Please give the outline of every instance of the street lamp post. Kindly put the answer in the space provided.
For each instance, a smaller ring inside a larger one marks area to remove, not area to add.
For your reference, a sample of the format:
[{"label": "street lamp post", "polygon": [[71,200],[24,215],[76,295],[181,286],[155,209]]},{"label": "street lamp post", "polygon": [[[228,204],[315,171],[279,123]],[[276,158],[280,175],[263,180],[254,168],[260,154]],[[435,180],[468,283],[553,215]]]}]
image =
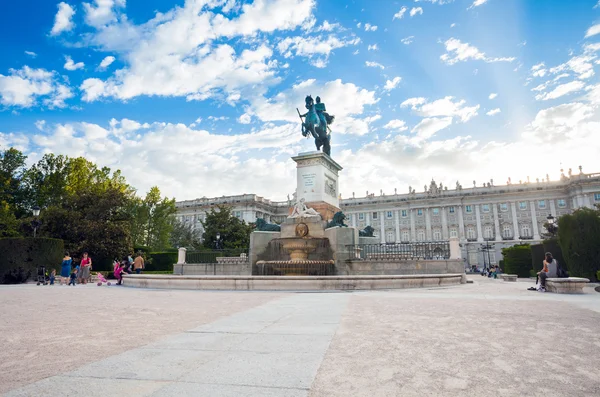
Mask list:
[{"label": "street lamp post", "polygon": [[33,214],[34,218],[31,222],[31,224],[34,230],[34,239],[36,236],[37,227],[38,229],[41,225],[41,223],[38,217],[40,213],[40,207],[36,205],[32,209]]},{"label": "street lamp post", "polygon": [[552,236],[553,238],[556,235],[558,227],[556,223],[556,218],[550,214],[547,217],[547,226],[548,234],[549,232]]}]

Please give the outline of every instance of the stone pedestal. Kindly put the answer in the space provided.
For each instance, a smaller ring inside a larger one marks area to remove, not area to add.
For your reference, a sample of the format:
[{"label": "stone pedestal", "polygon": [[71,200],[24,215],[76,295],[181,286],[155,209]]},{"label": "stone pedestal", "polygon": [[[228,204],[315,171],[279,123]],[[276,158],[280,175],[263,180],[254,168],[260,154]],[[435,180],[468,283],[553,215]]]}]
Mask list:
[{"label": "stone pedestal", "polygon": [[321,152],[306,152],[292,158],[297,164],[297,185],[296,189],[297,199],[304,198],[307,206],[316,210],[321,216],[323,220],[331,220],[336,212],[340,211],[339,204],[339,192],[338,177],[342,167],[327,155]]}]

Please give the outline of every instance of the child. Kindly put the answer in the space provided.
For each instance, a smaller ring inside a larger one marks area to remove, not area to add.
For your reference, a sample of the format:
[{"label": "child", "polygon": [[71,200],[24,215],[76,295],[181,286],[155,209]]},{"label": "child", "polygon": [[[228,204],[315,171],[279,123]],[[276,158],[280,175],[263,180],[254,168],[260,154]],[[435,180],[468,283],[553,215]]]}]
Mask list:
[{"label": "child", "polygon": [[68,285],[72,285],[75,286],[75,281],[77,277],[78,270],[78,266],[72,270],[72,271],[70,275],[70,280]]},{"label": "child", "polygon": [[50,282],[50,285],[54,285],[55,278],[56,274],[56,270],[54,268],[51,273],[49,278]]},{"label": "child", "polygon": [[113,273],[115,277],[118,281],[117,285],[121,285],[122,283],[122,276],[125,272],[124,267],[125,267],[123,263],[122,262],[120,263],[116,261],[115,260],[114,267],[114,271]]}]

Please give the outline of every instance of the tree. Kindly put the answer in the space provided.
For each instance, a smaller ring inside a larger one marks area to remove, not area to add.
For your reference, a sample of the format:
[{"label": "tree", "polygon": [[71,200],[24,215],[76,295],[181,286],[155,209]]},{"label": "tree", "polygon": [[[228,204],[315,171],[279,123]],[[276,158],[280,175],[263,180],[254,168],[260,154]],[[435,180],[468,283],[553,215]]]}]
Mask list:
[{"label": "tree", "polygon": [[25,171],[25,162],[27,157],[21,152],[13,147],[0,153],[0,205],[12,212],[16,219],[29,211],[22,204],[23,195],[24,193],[22,183],[23,174]]},{"label": "tree", "polygon": [[218,232],[223,242],[223,247],[227,249],[242,248],[249,248],[250,234],[252,231],[252,227],[236,217],[231,213],[231,208],[227,206],[217,205],[216,208],[212,208],[206,216],[206,220],[202,224],[204,228],[203,239],[203,243],[206,248],[215,249],[216,236]]},{"label": "tree", "polygon": [[502,249],[502,253],[504,260],[504,272],[508,274],[517,274],[518,277],[529,277],[532,264],[532,255],[530,246],[527,244],[522,244]]},{"label": "tree", "polygon": [[593,280],[600,268],[600,210],[597,206],[596,209],[582,208],[578,209],[571,214],[564,215],[559,218],[558,225],[558,238],[562,253],[571,276],[584,277]]},{"label": "tree", "polygon": [[197,229],[193,228],[192,225],[185,223],[175,219],[173,222],[173,229],[170,236],[170,242],[171,246],[176,248],[180,247],[184,247],[188,249],[196,250],[202,248],[202,236],[201,232]]},{"label": "tree", "polygon": [[176,211],[175,200],[161,197],[160,189],[156,186],[151,188],[144,199],[134,198],[130,203],[128,209],[131,215],[131,228],[134,245],[139,246],[144,245],[149,247],[156,252],[170,247],[170,238],[173,228]]}]

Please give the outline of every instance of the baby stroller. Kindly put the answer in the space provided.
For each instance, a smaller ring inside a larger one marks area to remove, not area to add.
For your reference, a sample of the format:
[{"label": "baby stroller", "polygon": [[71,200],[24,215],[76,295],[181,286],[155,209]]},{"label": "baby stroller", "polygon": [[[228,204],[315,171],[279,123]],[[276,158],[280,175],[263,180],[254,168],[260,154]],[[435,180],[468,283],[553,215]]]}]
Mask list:
[{"label": "baby stroller", "polygon": [[37,284],[38,286],[42,284],[47,286],[48,282],[46,278],[46,269],[44,266],[40,266],[37,270]]},{"label": "baby stroller", "polygon": [[98,280],[97,285],[101,287],[104,282],[107,286],[109,286],[112,284],[101,274],[103,273],[97,273],[97,278]]}]

